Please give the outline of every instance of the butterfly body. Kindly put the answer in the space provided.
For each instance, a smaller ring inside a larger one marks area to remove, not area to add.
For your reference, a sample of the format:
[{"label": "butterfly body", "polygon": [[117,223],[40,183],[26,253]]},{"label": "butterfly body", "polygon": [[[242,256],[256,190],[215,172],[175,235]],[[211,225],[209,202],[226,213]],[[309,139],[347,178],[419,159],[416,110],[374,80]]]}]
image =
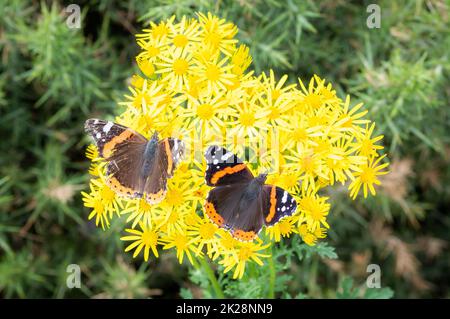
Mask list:
[{"label": "butterfly body", "polygon": [[141,177],[146,180],[149,176],[151,172],[153,167],[154,167],[157,149],[158,143],[158,137],[156,133],[152,135],[152,137],[147,143],[144,151],[143,158],[143,162],[141,172]]},{"label": "butterfly body", "polygon": [[205,154],[208,165],[205,178],[208,185],[214,187],[209,193],[205,205],[205,211],[207,216],[220,227],[228,229],[235,238],[244,241],[253,240],[264,226],[273,226],[284,217],[292,215],[296,209],[297,205],[293,197],[286,191],[274,185],[265,184],[267,174],[261,174],[255,177],[244,163],[235,155],[218,146],[210,146]]},{"label": "butterfly body", "polygon": [[239,215],[247,210],[248,210],[250,204],[254,201],[258,199],[261,195],[266,177],[266,174],[262,174],[255,178],[248,183],[244,184],[246,186],[242,190],[242,194],[238,202],[238,206],[237,211]]},{"label": "butterfly body", "polygon": [[159,140],[156,131],[149,140],[130,128],[113,122],[96,119],[90,119],[85,122],[85,129],[93,138],[97,146],[100,156],[107,161],[107,185],[119,195],[130,198],[145,198],[149,203],[154,204],[160,202],[165,196],[167,184],[167,179],[171,177],[184,152],[184,146],[181,140],[170,138]]}]

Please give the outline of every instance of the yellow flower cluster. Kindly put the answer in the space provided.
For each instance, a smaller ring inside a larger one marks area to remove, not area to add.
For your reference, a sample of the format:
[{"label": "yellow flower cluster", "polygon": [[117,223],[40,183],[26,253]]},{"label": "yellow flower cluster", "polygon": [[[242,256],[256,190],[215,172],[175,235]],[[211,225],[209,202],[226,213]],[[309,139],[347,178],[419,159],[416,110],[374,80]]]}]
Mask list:
[{"label": "yellow flower cluster", "polygon": [[[130,93],[122,104],[125,108],[115,121],[139,132],[148,138],[156,129],[162,137],[172,136],[182,139],[187,147],[185,159],[168,182],[168,193],[160,204],[151,205],[142,199],[125,199],[118,196],[105,185],[105,166],[94,146],[88,146],[87,157],[92,160],[90,193],[83,192],[84,205],[93,209],[88,219],[94,218],[105,229],[115,215],[125,215],[129,226],[122,240],[130,242],[125,251],[134,251],[133,258],[143,252],[144,260],[148,260],[151,253],[158,258],[158,251],[173,248],[181,264],[185,256],[191,263],[206,256],[224,266],[224,272],[233,271],[233,278],[242,278],[248,261],[263,265],[263,259],[269,257],[270,245],[297,233],[309,246],[325,236],[329,226],[326,220],[330,207],[326,197],[320,195],[320,189],[339,183],[344,185],[348,180],[350,196],[355,199],[362,186],[366,198],[368,190],[375,195],[374,184],[379,184],[378,176],[388,164],[379,164],[383,157],[378,154],[383,147],[377,144],[383,136],[373,137],[374,124],[364,118],[367,112],[361,110],[361,103],[350,108],[350,99],[340,100],[330,85],[316,75],[305,85],[300,79],[297,84],[287,84],[287,75],[277,79],[272,71],[259,75],[246,71],[252,61],[248,48],[234,38],[238,31],[235,25],[210,14],[199,14],[197,19],[182,18],[177,24],[174,17],[157,24],[153,23],[136,36],[141,51],[136,58],[141,74],[132,75]],[[262,172],[269,173],[267,183],[279,186],[287,190],[296,198],[298,204],[297,213],[266,229],[252,242],[242,242],[235,239],[225,230],[219,228],[205,217],[202,208],[209,189],[204,183],[205,162],[203,155],[207,145],[222,145],[246,161],[255,175]]]}]

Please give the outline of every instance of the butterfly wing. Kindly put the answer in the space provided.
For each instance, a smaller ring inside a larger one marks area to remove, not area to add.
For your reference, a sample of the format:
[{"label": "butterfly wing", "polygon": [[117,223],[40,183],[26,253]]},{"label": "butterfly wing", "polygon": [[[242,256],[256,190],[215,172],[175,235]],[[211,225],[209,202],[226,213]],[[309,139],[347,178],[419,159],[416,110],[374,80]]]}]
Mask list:
[{"label": "butterfly wing", "polygon": [[107,176],[106,184],[119,195],[131,198],[142,197],[142,191],[144,187],[145,179],[140,176],[140,171],[143,161],[143,156],[147,142],[147,139],[138,133],[131,129],[113,122],[96,119],[90,119],[85,122],[85,129],[93,138],[97,146],[100,155],[108,161],[107,168]]},{"label": "butterfly wing", "polygon": [[175,169],[182,159],[184,155],[185,149],[184,143],[181,140],[173,138],[166,138],[159,142],[159,160],[162,165],[162,167],[166,168],[165,171],[168,177],[172,177]]},{"label": "butterfly wing", "polygon": [[205,156],[207,164],[207,168],[205,174],[205,179],[208,186],[217,186],[228,185],[247,182],[253,179],[253,175],[246,165],[234,153],[230,152],[223,148],[218,146],[209,146],[205,153]]},{"label": "butterfly wing", "polygon": [[[107,165],[107,175],[106,184],[119,195],[130,198],[142,198],[145,180],[140,173],[143,161],[143,154],[145,150],[145,144],[143,145],[130,145],[127,147],[129,151],[118,154],[116,152]],[[122,146],[123,150],[126,146]]]},{"label": "butterfly wing", "polygon": [[258,193],[248,194],[246,191],[248,184],[237,184],[214,187],[209,193],[205,205],[205,212],[211,221],[220,227],[228,229],[235,238],[242,241],[249,241],[254,239],[261,229],[264,223],[263,217],[264,211],[263,201],[261,197],[262,192]]},{"label": "butterfly wing", "polygon": [[172,138],[166,138],[158,143],[158,145],[155,156],[155,161],[153,165],[152,170],[145,183],[144,191],[146,194],[146,198],[149,203],[154,204],[161,202],[165,197],[167,186],[167,179],[173,176],[174,171],[179,163],[182,159],[185,151],[184,143],[180,140]]},{"label": "butterfly wing", "polygon": [[262,193],[262,201],[264,208],[264,221],[267,226],[273,226],[278,222],[284,217],[290,216],[295,213],[297,207],[297,203],[290,193],[281,188],[274,185],[264,185]]},{"label": "butterfly wing", "polygon": [[147,140],[144,136],[129,128],[119,124],[98,119],[88,119],[85,123],[85,131],[92,136],[98,149],[100,156],[107,159],[114,153],[121,152],[121,148],[126,148],[132,144],[140,144],[146,146]]}]

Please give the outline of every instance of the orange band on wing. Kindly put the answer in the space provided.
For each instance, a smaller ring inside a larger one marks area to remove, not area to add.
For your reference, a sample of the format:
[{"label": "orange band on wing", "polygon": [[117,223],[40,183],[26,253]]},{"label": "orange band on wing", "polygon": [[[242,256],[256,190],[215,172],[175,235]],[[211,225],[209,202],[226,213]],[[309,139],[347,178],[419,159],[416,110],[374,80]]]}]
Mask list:
[{"label": "orange band on wing", "polygon": [[165,189],[161,189],[157,193],[151,194],[153,193],[147,193],[146,196],[146,201],[150,204],[156,204],[160,202],[164,199],[166,194],[166,190]]},{"label": "orange band on wing", "polygon": [[167,172],[169,175],[172,171],[173,163],[172,157],[172,153],[170,147],[169,141],[170,140],[166,139],[164,141],[166,153],[167,155],[168,165]]},{"label": "orange band on wing", "polygon": [[246,165],[244,164],[239,164],[232,167],[227,167],[222,170],[217,172],[212,176],[211,181],[212,184],[216,184],[217,183],[219,179],[228,174],[232,174],[240,171],[246,168]]},{"label": "orange band on wing", "polygon": [[110,176],[106,181],[107,186],[120,196],[125,196],[129,197],[133,195],[135,193],[133,189],[123,186],[114,176]]},{"label": "orange band on wing", "polygon": [[274,184],[271,189],[270,196],[270,208],[268,216],[266,218],[266,222],[270,222],[273,218],[275,216],[276,202],[276,187]]},{"label": "orange band on wing", "polygon": [[238,229],[237,229],[232,232],[232,236],[237,239],[243,241],[251,241],[258,235],[253,231],[245,231]]},{"label": "orange band on wing", "polygon": [[116,145],[122,142],[127,139],[134,134],[133,133],[132,131],[127,129],[120,134],[111,139],[108,143],[106,143],[103,147],[102,153],[104,158],[107,158],[111,156]]},{"label": "orange band on wing", "polygon": [[214,205],[210,202],[206,201],[205,205],[204,206],[205,212],[206,214],[212,222],[219,226],[219,227],[224,225],[224,220],[216,211]]}]

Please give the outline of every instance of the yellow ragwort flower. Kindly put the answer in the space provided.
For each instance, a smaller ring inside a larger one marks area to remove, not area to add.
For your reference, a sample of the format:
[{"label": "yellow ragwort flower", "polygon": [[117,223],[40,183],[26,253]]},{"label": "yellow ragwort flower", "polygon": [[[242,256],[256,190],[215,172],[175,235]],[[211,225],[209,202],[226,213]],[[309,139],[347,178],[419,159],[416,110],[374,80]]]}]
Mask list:
[{"label": "yellow ragwort flower", "polygon": [[350,195],[353,199],[355,199],[362,185],[363,188],[364,198],[366,198],[369,190],[372,195],[375,195],[376,193],[374,185],[380,185],[381,183],[377,177],[388,173],[388,171],[382,171],[390,164],[385,163],[378,165],[380,162],[387,155],[384,155],[376,159],[372,157],[366,161],[368,162],[360,167],[361,171],[355,173],[355,180],[349,185]]},{"label": "yellow ragwort flower", "polygon": [[[388,164],[380,164],[386,155],[379,154],[383,148],[380,142],[384,136],[374,136],[375,124],[366,118],[368,112],[359,104],[352,106],[348,95],[343,102],[331,85],[315,74],[308,82],[294,81],[286,75],[276,76],[272,69],[259,75],[249,70],[252,60],[249,48],[235,39],[238,29],[234,24],[209,13],[198,13],[196,18],[181,17],[178,21],[175,16],[158,23],[150,22],[150,26],[135,36],[140,50],[135,59],[139,70],[128,79],[129,92],[120,103],[120,114],[114,119],[117,123],[126,126],[148,138],[156,131],[161,138],[171,137],[183,140],[186,147],[185,159],[167,180],[165,200],[152,205],[144,199],[122,198],[107,186],[106,165],[109,161],[100,157],[98,150],[93,145],[87,146],[86,157],[92,162],[89,171],[92,176],[88,192],[82,192],[84,205],[90,209],[88,219],[105,229],[116,216],[124,215],[127,226],[122,240],[132,242],[125,248],[136,257],[143,251],[144,260],[148,262],[150,251],[158,258],[158,246],[175,251],[178,261],[182,263],[185,257],[194,265],[194,258],[209,258],[220,263],[225,273],[232,272],[232,278],[243,278],[248,262],[262,265],[264,258],[271,257],[268,248],[274,243],[293,236],[300,236],[305,244],[312,245],[324,238],[330,226],[326,220],[331,210],[328,198],[320,195],[325,187],[332,187],[336,182],[349,184],[350,197],[355,198],[362,186],[364,197],[375,192],[374,185],[380,184],[378,176],[385,174]],[[253,173],[268,173],[267,184],[276,185],[288,191],[297,200],[297,209],[295,213],[262,230],[262,239],[258,235],[253,241],[242,242],[233,237],[227,229],[216,226],[204,214],[203,209],[210,187],[205,184],[205,165],[204,152],[209,145],[219,145],[239,155]]]},{"label": "yellow ragwort flower", "polygon": [[125,229],[131,235],[121,237],[121,240],[126,241],[134,241],[126,247],[125,252],[135,250],[132,258],[136,258],[144,248],[144,260],[148,262],[150,248],[156,258],[159,256],[157,249],[157,245],[160,244],[158,231],[152,229],[151,225],[145,224],[142,222],[138,222],[141,230],[131,229]]},{"label": "yellow ragwort flower", "polygon": [[271,255],[260,253],[271,245],[269,244],[264,244],[261,242],[254,243],[253,241],[248,243],[241,243],[235,248],[235,252],[230,254],[224,255],[223,259],[219,263],[225,266],[224,273],[230,272],[234,267],[233,277],[234,279],[238,278],[242,278],[244,274],[246,265],[249,262],[254,262],[261,266],[264,264],[261,258],[266,258]]}]

